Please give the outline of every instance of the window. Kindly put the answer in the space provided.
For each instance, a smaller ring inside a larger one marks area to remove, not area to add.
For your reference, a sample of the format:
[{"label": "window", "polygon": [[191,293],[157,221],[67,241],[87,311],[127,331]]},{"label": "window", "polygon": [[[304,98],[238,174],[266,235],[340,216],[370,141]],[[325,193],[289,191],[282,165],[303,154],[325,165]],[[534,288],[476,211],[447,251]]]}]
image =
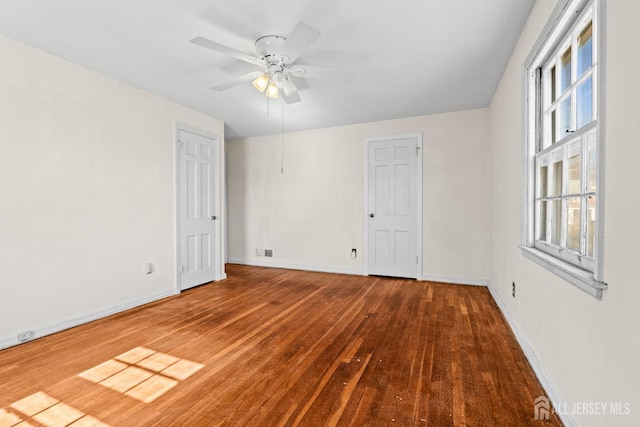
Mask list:
[{"label": "window", "polygon": [[561,0],[544,32],[525,64],[526,95],[525,204],[525,212],[522,249],[525,255],[600,299],[606,286],[601,280],[601,254],[602,224],[597,220],[601,217],[600,188],[602,170],[598,159],[602,143],[600,131],[602,126],[598,108],[601,103],[600,70],[603,65],[600,58],[598,32],[601,28],[599,8],[603,0]]}]

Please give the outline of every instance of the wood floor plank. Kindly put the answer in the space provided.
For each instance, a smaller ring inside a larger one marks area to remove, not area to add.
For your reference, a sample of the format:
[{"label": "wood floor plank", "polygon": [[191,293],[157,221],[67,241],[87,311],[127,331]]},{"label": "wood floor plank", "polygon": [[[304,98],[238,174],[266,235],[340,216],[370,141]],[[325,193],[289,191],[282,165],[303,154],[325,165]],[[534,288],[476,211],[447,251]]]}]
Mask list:
[{"label": "wood floor plank", "polygon": [[[7,419],[25,421],[33,425],[53,414],[88,422],[98,420],[109,426],[239,426],[250,425],[273,426],[423,426],[562,425],[554,413],[548,422],[534,420],[534,399],[544,394],[515,339],[486,288],[388,278],[353,276],[227,265],[228,280],[197,287],[175,296],[0,352],[0,414]],[[42,415],[22,413],[11,405],[30,396],[46,396],[45,401],[60,402],[60,407],[42,409]],[[118,357],[135,349],[139,357]],[[106,362],[105,368],[78,375]],[[128,369],[120,377],[109,370]]]}]

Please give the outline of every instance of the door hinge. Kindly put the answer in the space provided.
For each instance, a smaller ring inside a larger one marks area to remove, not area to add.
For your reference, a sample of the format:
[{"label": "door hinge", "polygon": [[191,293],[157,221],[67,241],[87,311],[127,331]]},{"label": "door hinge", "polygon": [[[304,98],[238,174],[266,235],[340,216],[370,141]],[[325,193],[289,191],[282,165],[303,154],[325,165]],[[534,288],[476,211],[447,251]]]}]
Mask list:
[{"label": "door hinge", "polygon": [[179,274],[184,274],[185,269],[184,265],[180,265],[179,268]]},{"label": "door hinge", "polygon": [[419,258],[420,257],[416,256],[416,264],[420,263],[419,262]]},{"label": "door hinge", "polygon": [[180,149],[184,149],[184,143],[183,141],[179,141],[179,145]]},{"label": "door hinge", "polygon": [[416,147],[416,155],[418,158],[419,154],[419,151],[421,147],[417,146]]}]

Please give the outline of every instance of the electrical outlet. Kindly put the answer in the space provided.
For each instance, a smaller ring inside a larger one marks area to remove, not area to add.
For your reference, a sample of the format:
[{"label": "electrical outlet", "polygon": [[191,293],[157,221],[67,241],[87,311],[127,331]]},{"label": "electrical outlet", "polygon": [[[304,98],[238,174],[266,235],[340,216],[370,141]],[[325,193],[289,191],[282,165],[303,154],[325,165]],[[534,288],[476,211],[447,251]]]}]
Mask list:
[{"label": "electrical outlet", "polygon": [[512,282],[512,297],[515,298],[516,294],[516,287],[515,282]]},{"label": "electrical outlet", "polygon": [[256,249],[256,255],[259,256],[265,256],[265,249]]},{"label": "electrical outlet", "polygon": [[17,337],[18,341],[21,342],[26,342],[32,340],[34,337],[34,332],[30,330],[29,331],[25,331],[18,334]]},{"label": "electrical outlet", "polygon": [[352,259],[356,259],[357,255],[357,251],[356,248],[352,248],[351,253],[351,257]]}]

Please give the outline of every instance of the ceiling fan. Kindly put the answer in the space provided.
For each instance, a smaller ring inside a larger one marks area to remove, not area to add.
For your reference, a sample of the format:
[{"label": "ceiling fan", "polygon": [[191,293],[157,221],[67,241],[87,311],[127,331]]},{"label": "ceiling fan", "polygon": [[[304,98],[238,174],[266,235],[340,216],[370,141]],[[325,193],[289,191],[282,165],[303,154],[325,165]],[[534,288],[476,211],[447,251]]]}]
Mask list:
[{"label": "ceiling fan", "polygon": [[322,34],[301,21],[287,38],[277,35],[269,35],[258,38],[255,42],[256,56],[252,55],[202,37],[192,38],[191,43],[231,56],[259,67],[259,69],[242,75],[212,87],[213,90],[222,91],[249,81],[253,81],[253,85],[261,92],[265,92],[268,97],[277,99],[279,90],[284,92],[284,99],[289,105],[301,100],[293,78],[304,78],[337,81],[347,81],[354,77],[354,73],[333,68],[303,65],[294,63]]}]

